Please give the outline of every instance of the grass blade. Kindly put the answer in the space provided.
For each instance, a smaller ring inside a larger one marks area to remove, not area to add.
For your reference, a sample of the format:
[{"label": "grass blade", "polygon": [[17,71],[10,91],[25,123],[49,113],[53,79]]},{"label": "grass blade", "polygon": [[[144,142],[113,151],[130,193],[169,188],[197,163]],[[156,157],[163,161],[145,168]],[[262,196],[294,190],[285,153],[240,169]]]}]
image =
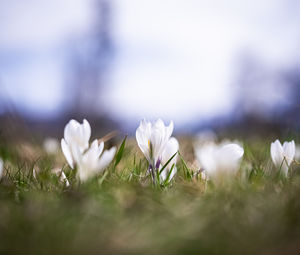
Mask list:
[{"label": "grass blade", "polygon": [[159,172],[159,176],[161,173],[171,161],[176,155],[178,152],[177,152],[167,161]]},{"label": "grass blade", "polygon": [[166,180],[164,181],[164,185],[168,184],[169,182],[170,177],[175,166],[175,164],[173,164],[169,172],[168,173]]},{"label": "grass blade", "polygon": [[120,162],[124,152],[126,140],[127,139],[127,135],[126,135],[122,142],[122,143],[117,153],[116,152],[115,161],[115,166],[114,164],[115,168],[119,163]]}]

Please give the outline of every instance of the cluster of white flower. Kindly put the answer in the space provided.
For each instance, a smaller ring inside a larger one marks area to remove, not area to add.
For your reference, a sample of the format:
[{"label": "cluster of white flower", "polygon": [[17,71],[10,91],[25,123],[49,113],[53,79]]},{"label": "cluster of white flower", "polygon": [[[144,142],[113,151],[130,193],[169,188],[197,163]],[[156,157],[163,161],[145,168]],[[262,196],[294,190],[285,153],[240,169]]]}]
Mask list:
[{"label": "cluster of white flower", "polygon": [[81,181],[85,181],[89,178],[104,170],[110,163],[115,155],[116,149],[117,148],[113,147],[109,150],[104,150],[104,142],[100,142],[100,144],[96,138],[90,145],[89,142],[91,135],[91,129],[90,125],[87,120],[83,120],[83,123],[81,124],[75,120],[71,120],[66,126],[64,130],[64,137],[61,141],[62,150],[67,161],[72,170],[76,165],[77,169],[77,176]]},{"label": "cluster of white flower", "polygon": [[[163,120],[159,119],[154,123],[142,120],[136,132],[136,139],[139,147],[145,156],[149,163],[149,171],[154,181],[155,181],[155,176],[159,175],[159,179],[161,182],[166,180],[169,175],[168,182],[173,178],[177,171],[176,167],[177,155],[179,148],[179,142],[173,137],[171,137],[174,126],[172,121],[169,126],[165,126]],[[236,142],[232,142],[226,141],[219,144],[215,142],[215,135],[210,132],[198,136],[197,141],[194,146],[195,154],[197,159],[200,164],[203,178],[213,178],[219,175],[234,175],[239,169],[244,153],[243,146]],[[271,157],[275,166],[281,170],[286,175],[288,174],[288,170],[295,157],[295,152],[296,150],[294,141],[286,142],[283,145],[277,140],[271,144]],[[161,170],[162,166],[164,166],[162,172]]]},{"label": "cluster of white flower", "polygon": [[[173,137],[171,137],[174,125],[172,121],[169,126],[165,126],[163,120],[159,119],[154,123],[153,123],[142,120],[136,132],[136,139],[139,146],[149,163],[149,171],[154,181],[155,181],[155,176],[159,175],[159,180],[164,182],[169,175],[168,182],[173,178],[177,171],[176,167],[177,155],[179,148],[179,142]],[[210,140],[202,145],[195,145],[196,156],[207,176],[212,177],[218,173],[223,172],[232,173],[237,171],[239,167],[241,159],[244,153],[243,149],[240,145],[231,143],[217,144]],[[161,172],[161,169],[167,162],[167,164]]]},{"label": "cluster of white flower", "polygon": [[[179,150],[179,144],[176,138],[172,137],[174,126],[172,120],[167,127],[162,120],[158,119],[156,122],[152,123],[143,119],[136,131],[136,140],[139,147],[149,163],[148,174],[151,176],[154,183],[169,183],[178,171],[176,166]],[[112,161],[116,152],[115,146],[108,150],[104,150],[104,142],[96,139],[90,144],[91,131],[91,127],[87,119],[81,124],[75,120],[70,120],[64,130],[64,137],[61,141],[61,145],[62,151],[69,165],[73,170],[76,166],[77,172],[77,178],[81,181],[85,181],[90,178],[103,171]],[[215,143],[216,137],[213,133],[207,133],[198,136],[194,145],[195,156],[198,161],[202,178],[212,179],[219,175],[234,175],[239,169],[244,153],[243,146],[237,142],[229,142]],[[278,139],[271,144],[270,152],[272,160],[275,166],[287,177],[291,165],[294,161],[296,150],[295,141],[286,142],[282,145]],[[57,152],[57,145],[53,139],[49,139],[45,142],[44,147],[49,154]],[[60,180],[69,186],[65,173],[57,168],[54,172],[60,177]],[[0,157],[0,180],[3,174],[4,164]],[[34,168],[33,174],[36,179],[36,172]]]}]

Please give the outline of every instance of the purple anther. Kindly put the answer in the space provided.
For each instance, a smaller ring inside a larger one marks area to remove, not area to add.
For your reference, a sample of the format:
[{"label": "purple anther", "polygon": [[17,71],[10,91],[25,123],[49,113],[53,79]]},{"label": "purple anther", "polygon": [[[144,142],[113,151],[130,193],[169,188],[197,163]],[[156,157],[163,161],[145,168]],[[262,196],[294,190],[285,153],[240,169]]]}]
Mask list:
[{"label": "purple anther", "polygon": [[156,169],[159,169],[161,161],[161,159],[159,158],[156,163]]}]

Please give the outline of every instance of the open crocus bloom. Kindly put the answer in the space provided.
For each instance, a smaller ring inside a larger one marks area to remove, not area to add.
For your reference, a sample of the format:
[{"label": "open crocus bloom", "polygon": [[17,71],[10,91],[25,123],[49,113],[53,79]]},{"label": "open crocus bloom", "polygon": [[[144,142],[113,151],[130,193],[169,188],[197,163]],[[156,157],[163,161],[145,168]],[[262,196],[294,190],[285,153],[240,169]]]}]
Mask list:
[{"label": "open crocus bloom", "polygon": [[281,167],[281,168],[285,175],[287,175],[289,167],[294,159],[296,150],[294,141],[288,142],[284,142],[283,146],[278,139],[275,142],[271,143],[271,157],[273,162],[276,167]]},{"label": "open crocus bloom", "polygon": [[159,119],[153,124],[145,120],[141,121],[139,126],[136,131],[136,139],[139,147],[149,162],[153,167],[161,160],[162,153],[172,134],[174,126],[172,120],[169,125],[170,126],[165,126],[163,120]]},{"label": "open crocus bloom", "polygon": [[208,176],[212,177],[218,173],[236,173],[240,166],[240,163],[244,153],[244,149],[240,145],[233,143],[225,143],[218,145],[212,142],[211,143],[207,143],[200,147],[195,147],[196,155],[197,159],[208,175]]},{"label": "open crocus bloom", "polygon": [[116,147],[113,147],[109,150],[105,150],[103,153],[104,144],[102,141],[99,146],[98,144],[98,140],[97,139],[92,142],[92,143],[90,147],[85,153],[81,153],[79,149],[75,148],[74,152],[74,157],[77,164],[78,170],[77,174],[78,178],[82,181],[86,181],[89,178],[104,170],[111,162],[112,161],[116,151]]},{"label": "open crocus bloom", "polygon": [[91,129],[90,125],[88,121],[84,119],[82,124],[81,124],[75,120],[70,120],[68,124],[65,126],[64,133],[64,138],[61,140],[61,144],[62,150],[66,159],[68,163],[73,170],[74,166],[74,152],[75,148],[78,149],[82,154],[89,146],[89,141],[91,134]]},{"label": "open crocus bloom", "polygon": [[[154,178],[154,170],[159,171],[160,167],[170,159],[178,150],[179,145],[176,139],[171,137],[173,130],[174,126],[172,120],[169,125],[170,126],[165,126],[164,122],[159,118],[154,124],[145,120],[141,121],[139,126],[136,131],[136,139],[139,147],[145,156],[149,163],[149,168],[152,172]],[[166,167],[161,174],[162,177],[159,179],[165,179],[169,170],[172,166],[171,161],[168,165],[168,168]],[[176,172],[173,167],[172,174],[172,178]],[[176,157],[174,157],[172,161],[176,163]]]}]

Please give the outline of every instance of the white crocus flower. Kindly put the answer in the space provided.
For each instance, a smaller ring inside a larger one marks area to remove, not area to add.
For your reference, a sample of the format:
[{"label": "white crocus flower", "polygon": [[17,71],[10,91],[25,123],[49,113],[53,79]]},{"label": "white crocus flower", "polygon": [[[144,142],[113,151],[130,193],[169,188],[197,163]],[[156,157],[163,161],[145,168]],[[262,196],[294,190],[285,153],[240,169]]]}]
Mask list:
[{"label": "white crocus flower", "polygon": [[103,152],[104,147],[104,143],[102,141],[99,146],[98,144],[98,139],[94,140],[90,147],[85,153],[81,153],[79,149],[75,148],[74,152],[74,156],[75,160],[77,163],[78,172],[77,173],[78,178],[82,181],[86,181],[89,178],[104,170],[111,162],[112,161],[116,151],[116,147],[112,147],[110,150],[106,150]]},{"label": "white crocus flower", "polygon": [[200,147],[195,148],[197,158],[203,169],[205,170],[209,177],[212,177],[219,173],[236,173],[240,166],[240,163],[244,153],[244,149],[240,145],[233,143],[225,143],[218,145],[212,142],[211,143],[207,143]]},{"label": "white crocus flower", "polygon": [[71,168],[74,168],[75,164],[77,167],[77,177],[82,181],[84,181],[105,169],[110,163],[115,155],[116,149],[117,148],[113,147],[109,150],[103,152],[104,146],[104,142],[99,143],[97,139],[94,140],[90,146],[89,141],[91,134],[91,129],[90,125],[87,120],[84,120],[82,124],[81,124],[74,120],[71,120],[66,126],[64,132],[64,139],[62,139],[61,144],[63,152]]},{"label": "white crocus flower", "polygon": [[[176,139],[171,138],[174,126],[172,120],[169,125],[170,126],[165,126],[164,122],[160,118],[154,123],[144,120],[141,121],[139,126],[136,131],[136,139],[139,147],[145,156],[149,163],[149,170],[151,171],[152,177],[155,183],[155,172],[159,171],[160,168],[163,162],[167,162],[178,150],[178,143]],[[169,169],[164,169],[161,179],[166,178],[168,172],[172,166],[170,161]],[[176,157],[172,161],[176,163]],[[172,173],[172,177],[174,176]]]},{"label": "white crocus flower", "polygon": [[67,161],[71,168],[74,168],[74,152],[75,148],[79,150],[81,154],[82,153],[89,147],[89,141],[91,134],[91,129],[90,125],[87,120],[84,119],[82,124],[81,124],[75,120],[70,120],[68,124],[66,126],[64,130],[64,137],[61,141],[61,144],[62,150]]},{"label": "white crocus flower", "polygon": [[160,162],[162,153],[172,134],[174,126],[172,120],[169,125],[170,126],[165,126],[163,120],[159,119],[153,124],[145,120],[141,121],[139,126],[136,131],[136,139],[139,147],[151,165],[155,166],[159,160]]},{"label": "white crocus flower", "polygon": [[4,163],[3,161],[0,157],[0,180],[2,178],[3,174],[3,173],[4,165],[3,167]]},{"label": "white crocus flower", "polygon": [[276,167],[281,167],[281,168],[285,175],[287,175],[289,167],[294,159],[295,155],[295,150],[296,150],[294,141],[288,142],[284,142],[283,146],[278,139],[275,142],[271,143],[271,157],[273,162]]},{"label": "white crocus flower", "polygon": [[[161,167],[162,168],[175,153],[178,152],[179,148],[179,144],[176,138],[172,137],[171,137],[169,141],[168,141],[162,154]],[[170,174],[169,181],[172,180],[172,179],[177,172],[176,164],[177,160],[177,153],[174,158],[173,158],[162,172],[161,171],[160,177],[160,181],[163,182],[166,180],[173,165],[175,165],[174,166],[171,173]]]}]

